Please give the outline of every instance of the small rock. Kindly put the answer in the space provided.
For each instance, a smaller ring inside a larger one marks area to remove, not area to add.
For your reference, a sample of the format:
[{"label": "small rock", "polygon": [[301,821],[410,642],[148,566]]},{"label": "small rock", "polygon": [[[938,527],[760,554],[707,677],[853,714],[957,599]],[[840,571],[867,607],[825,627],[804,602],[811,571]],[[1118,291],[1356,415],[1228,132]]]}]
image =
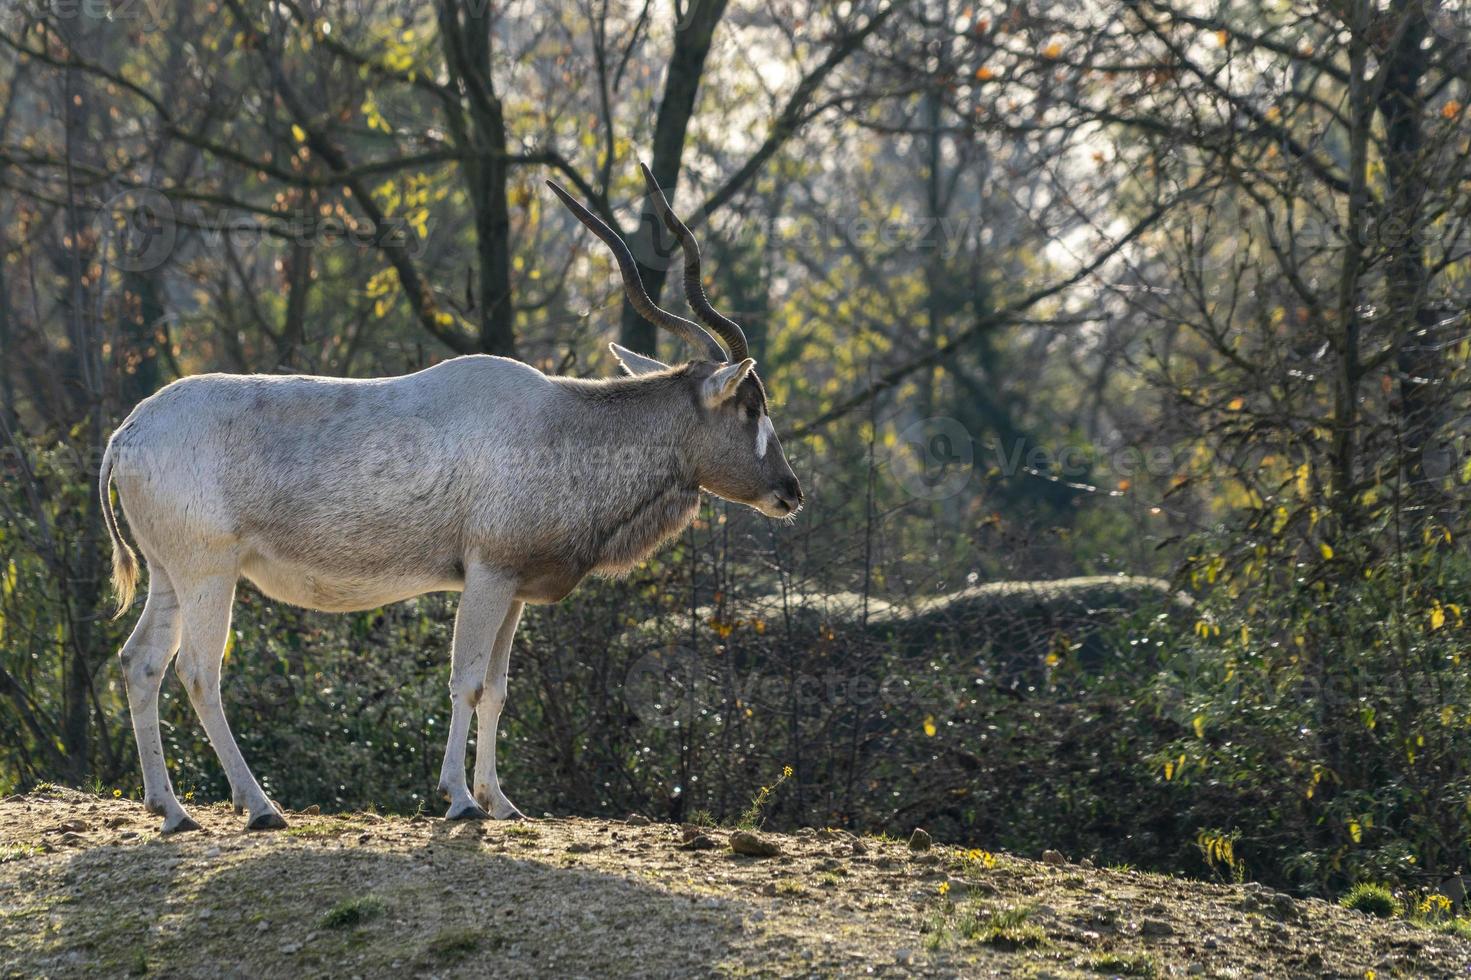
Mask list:
[{"label": "small rock", "polygon": [[933,843],[932,837],[928,832],[921,828],[916,828],[913,832],[908,842],[908,846],[911,851],[925,851],[929,850]]},{"label": "small rock", "polygon": [[110,829],[115,829],[124,825],[128,822],[128,818],[120,816],[110,818],[105,822],[105,826]]},{"label": "small rock", "polygon": [[1086,857],[1081,859],[1078,863],[1079,866],[1086,869],[1094,869],[1095,867],[1094,863]]},{"label": "small rock", "polygon": [[384,818],[382,816],[375,813],[368,812],[360,814],[360,819],[368,823],[375,824],[380,824],[384,822]]},{"label": "small rock", "polygon": [[301,943],[289,942],[280,944],[279,952],[285,955],[293,955],[301,950]]},{"label": "small rock", "polygon": [[1044,864],[1056,866],[1066,865],[1067,861],[1062,853],[1052,849],[1046,849],[1042,854],[1041,859]]},{"label": "small rock", "polygon": [[1198,962],[1191,962],[1187,968],[1187,974],[1193,976],[1203,975],[1206,971],[1205,965]]},{"label": "small rock", "polygon": [[678,846],[679,850],[696,851],[712,850],[718,847],[717,841],[705,834],[699,834],[690,838]]},{"label": "small rock", "polygon": [[1141,935],[1158,937],[1174,935],[1175,930],[1168,922],[1158,919],[1146,919],[1142,922],[1140,930]]},{"label": "small rock", "polygon": [[320,806],[316,804],[312,804],[299,812],[303,815],[312,816],[320,815]]},{"label": "small rock", "polygon": [[593,843],[582,841],[577,841],[567,846],[566,851],[573,854],[587,853],[591,852],[597,848]]},{"label": "small rock", "polygon": [[896,951],[895,956],[896,963],[902,966],[908,966],[913,962],[914,956],[914,951],[909,948],[901,948]]},{"label": "small rock", "polygon": [[761,837],[754,833],[747,831],[737,831],[730,836],[730,847],[735,853],[753,857],[770,857],[780,854],[780,847],[774,842]]},{"label": "small rock", "polygon": [[647,826],[651,823],[650,818],[638,813],[631,813],[624,821],[626,825],[638,827]]},{"label": "small rock", "polygon": [[861,856],[868,853],[869,848],[861,839],[855,838],[851,843],[851,854],[854,856]]},{"label": "small rock", "polygon": [[222,852],[220,847],[215,846],[208,849],[204,854],[204,858],[215,858],[220,856]]},{"label": "small rock", "polygon": [[59,839],[63,845],[70,846],[79,846],[85,844],[85,839],[80,834],[72,832],[67,832]]},{"label": "small rock", "polygon": [[372,836],[370,833],[365,832],[361,834],[357,838],[359,844],[366,844],[371,840]]},{"label": "small rock", "polygon": [[263,933],[269,930],[271,924],[267,921],[263,920],[257,924],[257,931]]}]

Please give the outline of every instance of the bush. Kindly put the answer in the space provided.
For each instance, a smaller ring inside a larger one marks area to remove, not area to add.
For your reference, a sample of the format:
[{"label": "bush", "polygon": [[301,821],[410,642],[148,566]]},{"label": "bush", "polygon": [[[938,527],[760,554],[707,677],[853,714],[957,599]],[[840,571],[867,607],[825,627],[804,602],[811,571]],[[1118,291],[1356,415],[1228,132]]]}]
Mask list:
[{"label": "bush", "polygon": [[1340,904],[1346,908],[1382,918],[1392,918],[1400,916],[1403,912],[1403,905],[1387,886],[1365,882],[1356,885],[1340,899]]}]

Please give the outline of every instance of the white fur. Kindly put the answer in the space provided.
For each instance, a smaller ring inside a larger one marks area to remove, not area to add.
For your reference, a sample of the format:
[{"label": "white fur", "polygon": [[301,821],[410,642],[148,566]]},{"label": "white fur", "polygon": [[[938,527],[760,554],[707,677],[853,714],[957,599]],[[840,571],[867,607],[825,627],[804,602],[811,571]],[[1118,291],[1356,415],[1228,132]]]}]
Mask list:
[{"label": "white fur", "polygon": [[767,452],[769,441],[775,437],[774,425],[768,415],[763,414],[760,419],[758,425],[756,444],[757,459],[764,459]]},{"label": "white fur", "polygon": [[[730,397],[753,364],[672,368],[616,347],[614,352],[633,377],[594,381],[549,377],[520,361],[480,356],[458,358],[406,377],[370,380],[204,374],[175,382],[140,404],[111,437],[99,475],[121,597],[129,597],[138,567],[112,516],[109,487],[114,479],[130,528],[149,566],[148,598],[121,656],[148,806],[171,832],[194,826],[169,784],[158,723],[157,699],[163,672],[177,651],[177,671],[227,775],[237,809],[249,809],[251,827],[279,827],[285,823],[247,767],[223,714],[218,683],[236,583],[244,575],[269,597],[328,612],[369,609],[431,591],[462,590],[452,644],[451,715],[440,783],[452,816],[520,816],[497,783],[495,745],[512,641],[524,603],[558,601],[588,573],[618,574],[644,558],[694,517],[701,487],[779,517],[791,512],[771,504],[777,489],[797,484],[779,448],[765,461],[733,449],[744,435],[730,414],[700,411],[698,395]],[[473,794],[464,769],[471,714],[479,718]]]}]

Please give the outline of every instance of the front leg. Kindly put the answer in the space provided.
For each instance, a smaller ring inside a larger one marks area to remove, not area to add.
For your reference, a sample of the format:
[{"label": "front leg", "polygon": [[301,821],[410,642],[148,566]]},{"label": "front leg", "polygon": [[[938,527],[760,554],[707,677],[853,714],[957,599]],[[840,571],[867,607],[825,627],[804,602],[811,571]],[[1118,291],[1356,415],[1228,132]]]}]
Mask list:
[{"label": "front leg", "polygon": [[509,656],[523,606],[522,602],[513,600],[497,634],[489,663],[486,687],[482,698],[476,707],[477,725],[477,749],[474,772],[474,799],[496,819],[515,819],[523,816],[501,791],[496,770],[496,746],[498,721],[507,696]]},{"label": "front leg", "polygon": [[467,563],[465,586],[457,613],[452,648],[450,687],[452,711],[439,787],[449,802],[446,819],[486,819],[489,815],[472,799],[466,779],[465,754],[471,716],[484,693],[487,670],[497,634],[514,600],[515,584],[509,577],[480,563]]}]

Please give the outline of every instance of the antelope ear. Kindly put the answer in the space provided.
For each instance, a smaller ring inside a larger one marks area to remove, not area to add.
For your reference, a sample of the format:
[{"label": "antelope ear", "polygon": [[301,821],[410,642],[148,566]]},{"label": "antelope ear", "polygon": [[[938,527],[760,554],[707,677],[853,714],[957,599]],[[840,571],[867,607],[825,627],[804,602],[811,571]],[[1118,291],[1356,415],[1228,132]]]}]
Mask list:
[{"label": "antelope ear", "polygon": [[738,363],[723,366],[715,371],[704,383],[703,393],[706,403],[712,406],[719,405],[734,396],[740,385],[755,367],[755,361],[749,357]]},{"label": "antelope ear", "polygon": [[644,356],[631,351],[615,343],[610,343],[609,348],[625,372],[631,376],[638,376],[668,369],[667,365],[655,359]]}]

